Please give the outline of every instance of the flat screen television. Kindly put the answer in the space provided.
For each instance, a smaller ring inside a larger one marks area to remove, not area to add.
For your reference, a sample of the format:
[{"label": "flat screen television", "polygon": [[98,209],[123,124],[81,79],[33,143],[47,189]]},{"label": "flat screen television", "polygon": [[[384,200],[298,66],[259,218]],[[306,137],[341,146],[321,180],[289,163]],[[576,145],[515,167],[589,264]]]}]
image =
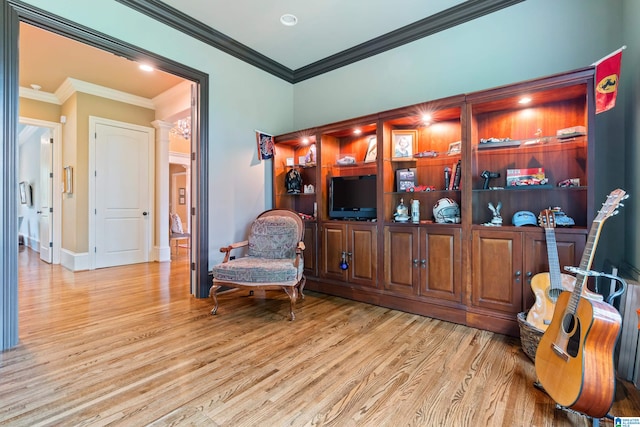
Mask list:
[{"label": "flat screen television", "polygon": [[377,215],[376,202],[377,204],[376,175],[362,175],[360,176],[336,177],[331,177],[329,192],[329,217],[332,219],[344,219],[367,220],[375,219]]}]

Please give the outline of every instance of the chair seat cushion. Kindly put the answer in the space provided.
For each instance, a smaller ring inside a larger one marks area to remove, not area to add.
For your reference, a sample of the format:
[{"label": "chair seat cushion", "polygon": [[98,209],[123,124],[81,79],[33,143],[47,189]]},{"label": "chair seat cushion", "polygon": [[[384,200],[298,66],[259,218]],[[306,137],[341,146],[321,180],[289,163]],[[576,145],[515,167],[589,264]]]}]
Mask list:
[{"label": "chair seat cushion", "polygon": [[296,281],[302,274],[303,266],[301,261],[297,271],[293,259],[276,259],[247,256],[219,264],[213,267],[212,272],[214,279],[222,281],[237,282],[255,282],[259,283],[282,282]]}]

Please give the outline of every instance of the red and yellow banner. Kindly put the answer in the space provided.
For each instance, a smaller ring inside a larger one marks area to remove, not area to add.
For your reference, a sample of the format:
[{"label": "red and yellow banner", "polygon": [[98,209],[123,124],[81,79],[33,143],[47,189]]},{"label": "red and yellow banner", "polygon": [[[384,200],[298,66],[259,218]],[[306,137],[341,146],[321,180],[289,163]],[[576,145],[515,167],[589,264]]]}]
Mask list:
[{"label": "red and yellow banner", "polygon": [[595,90],[596,114],[607,111],[615,106],[618,89],[621,65],[622,51],[623,47],[595,63],[596,69],[596,81]]}]

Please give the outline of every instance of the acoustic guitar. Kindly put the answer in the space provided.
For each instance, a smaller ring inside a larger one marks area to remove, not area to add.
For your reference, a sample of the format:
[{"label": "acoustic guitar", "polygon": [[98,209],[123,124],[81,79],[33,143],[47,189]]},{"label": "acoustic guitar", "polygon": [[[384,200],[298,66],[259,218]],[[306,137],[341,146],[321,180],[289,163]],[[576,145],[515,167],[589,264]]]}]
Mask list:
[{"label": "acoustic guitar", "polygon": [[[552,319],[558,297],[562,291],[573,291],[576,277],[561,272],[555,234],[555,212],[551,209],[545,209],[539,215],[539,225],[545,229],[545,233],[549,268],[549,272],[537,273],[531,280],[531,288],[537,300],[527,314],[526,321],[534,327],[542,331],[546,330]],[[586,246],[579,268],[585,271],[590,269],[594,247]],[[592,292],[585,286],[582,292],[583,297],[599,300],[603,300],[602,295]]]},{"label": "acoustic guitar", "polygon": [[[581,297],[582,290],[587,280],[587,275],[578,273],[573,292],[563,291],[558,298],[552,321],[542,337],[538,346],[535,359],[536,374],[539,382],[544,389],[560,406],[569,408],[595,418],[601,418],[605,416],[612,405],[615,392],[615,376],[613,360],[614,347],[621,328],[621,317],[615,308],[604,302]],[[588,238],[592,248],[598,239],[604,222],[609,217],[618,213],[617,208],[622,200],[628,198],[623,190],[618,189],[611,192],[598,214],[590,231]],[[592,259],[593,253],[587,255]]]}]

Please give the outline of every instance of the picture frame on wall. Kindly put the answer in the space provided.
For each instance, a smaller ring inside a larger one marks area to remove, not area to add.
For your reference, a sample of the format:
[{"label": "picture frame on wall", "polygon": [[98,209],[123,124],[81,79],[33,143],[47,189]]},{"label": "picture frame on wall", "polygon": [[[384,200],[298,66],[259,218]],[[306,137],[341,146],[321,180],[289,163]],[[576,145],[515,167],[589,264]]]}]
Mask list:
[{"label": "picture frame on wall", "polygon": [[392,130],[392,159],[396,160],[401,159],[408,159],[413,158],[417,141],[417,130]]},{"label": "picture frame on wall", "polygon": [[31,206],[31,187],[29,183],[25,181],[19,182],[20,203],[29,206]]},{"label": "picture frame on wall", "polygon": [[367,151],[365,155],[364,162],[367,163],[375,162],[377,158],[377,138],[376,136],[372,136],[368,138],[368,144]]}]

